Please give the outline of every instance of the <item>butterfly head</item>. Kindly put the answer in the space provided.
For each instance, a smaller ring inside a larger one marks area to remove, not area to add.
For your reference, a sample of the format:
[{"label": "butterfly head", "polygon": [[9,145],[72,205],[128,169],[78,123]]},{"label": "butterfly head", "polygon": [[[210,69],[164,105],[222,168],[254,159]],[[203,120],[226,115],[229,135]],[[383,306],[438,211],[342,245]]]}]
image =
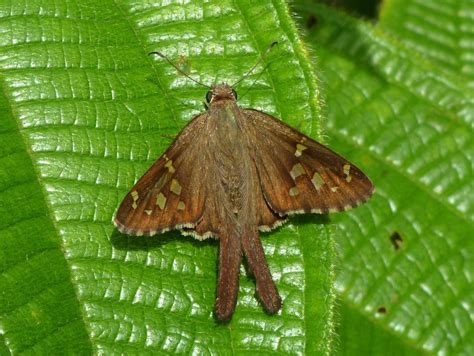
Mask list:
[{"label": "butterfly head", "polygon": [[215,102],[223,100],[237,100],[237,94],[235,90],[230,86],[228,84],[222,83],[212,87],[210,91],[208,91],[206,97],[206,101],[208,105]]}]

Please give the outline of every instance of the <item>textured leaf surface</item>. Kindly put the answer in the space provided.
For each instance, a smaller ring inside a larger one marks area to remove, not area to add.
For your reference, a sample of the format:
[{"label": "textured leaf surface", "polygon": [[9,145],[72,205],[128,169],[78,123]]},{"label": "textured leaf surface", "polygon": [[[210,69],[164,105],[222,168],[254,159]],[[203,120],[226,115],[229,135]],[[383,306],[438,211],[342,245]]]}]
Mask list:
[{"label": "textured leaf surface", "polygon": [[[237,80],[251,67],[274,40],[281,43],[267,60],[275,62],[259,77],[254,75],[245,80],[240,90],[241,104],[273,113],[308,134],[319,135],[318,91],[307,59],[285,5],[280,2],[221,1],[202,4],[176,2],[122,1],[42,1],[25,4],[3,2],[0,6],[0,115],[0,339],[2,351],[39,353],[88,352],[118,353],[169,352],[221,353],[236,352],[329,353],[332,341],[333,267],[333,238],[329,227],[314,224],[315,217],[295,218],[290,225],[263,237],[269,264],[285,303],[281,315],[271,317],[264,314],[254,295],[254,283],[243,276],[237,310],[230,325],[217,325],[211,316],[215,295],[217,245],[212,242],[199,243],[172,233],[154,238],[130,238],[117,232],[111,223],[113,213],[126,192],[170,142],[164,135],[175,135],[195,113],[201,111],[205,90],[181,76],[170,66],[146,54],[157,49],[192,71],[196,78],[206,83]],[[257,83],[247,92],[254,79]]]},{"label": "textured leaf surface", "polygon": [[357,355],[375,355],[398,356],[405,356],[418,355],[422,354],[411,345],[404,343],[402,339],[395,337],[383,327],[376,325],[358,310],[350,306],[346,303],[342,302],[337,310],[337,314],[340,318],[336,331],[338,336],[338,341],[335,354],[352,356]]},{"label": "textured leaf surface", "polygon": [[474,14],[474,1],[447,0],[443,1],[431,0],[391,0],[383,2],[380,15],[380,25],[385,31],[393,33],[403,39],[403,44],[414,50],[420,55],[438,64],[443,70],[462,75],[470,87],[474,89],[474,28],[473,24]]},{"label": "textured leaf surface", "polygon": [[321,68],[327,112],[327,130],[331,145],[356,162],[363,162],[378,189],[371,204],[336,218],[342,231],[341,248],[341,267],[337,287],[342,299],[341,354],[380,354],[377,350],[391,349],[396,354],[410,354],[425,351],[444,354],[474,354],[474,296],[473,292],[474,244],[472,238],[474,214],[472,191],[473,172],[472,167],[474,147],[472,136],[472,127],[474,115],[473,95],[467,79],[414,52],[381,29],[320,6],[302,6],[302,15],[314,11],[318,22],[307,38],[314,45],[318,64]]},{"label": "textured leaf surface", "polygon": [[18,128],[16,119],[11,110],[10,100],[1,91],[0,98],[0,252],[0,312],[1,354],[8,354],[15,350],[29,351],[33,354],[41,350],[47,350],[54,353],[75,351],[80,352],[90,351],[90,347],[68,268],[53,224],[49,216],[49,211],[31,159]]}]

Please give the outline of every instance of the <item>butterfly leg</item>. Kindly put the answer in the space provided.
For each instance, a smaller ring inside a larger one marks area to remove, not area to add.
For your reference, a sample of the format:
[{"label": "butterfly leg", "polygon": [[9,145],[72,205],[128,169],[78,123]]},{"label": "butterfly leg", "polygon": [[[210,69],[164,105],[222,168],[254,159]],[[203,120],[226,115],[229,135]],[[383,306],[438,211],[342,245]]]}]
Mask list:
[{"label": "butterfly leg", "polygon": [[217,292],[217,298],[215,306],[215,314],[217,319],[221,321],[226,321],[230,320],[235,309],[239,287],[239,278],[240,266],[242,258],[242,250],[239,233],[234,230],[235,234],[229,234],[229,231],[221,235],[219,239],[219,270]]},{"label": "butterfly leg", "polygon": [[281,307],[281,299],[274,283],[264,255],[263,247],[260,240],[257,228],[247,226],[243,231],[242,240],[242,245],[243,251],[250,269],[255,277],[256,283],[256,290],[258,295],[261,300],[266,311],[271,314],[276,313]]}]

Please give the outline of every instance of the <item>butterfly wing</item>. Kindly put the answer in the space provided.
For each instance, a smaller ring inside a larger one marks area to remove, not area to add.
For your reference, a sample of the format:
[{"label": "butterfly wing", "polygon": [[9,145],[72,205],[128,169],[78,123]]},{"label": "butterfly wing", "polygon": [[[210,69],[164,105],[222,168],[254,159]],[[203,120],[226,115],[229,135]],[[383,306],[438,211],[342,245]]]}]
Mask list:
[{"label": "butterfly wing", "polygon": [[[194,227],[202,216],[205,185],[201,184],[205,169],[194,162],[198,160],[199,149],[197,149],[201,141],[205,139],[201,129],[205,124],[206,114],[202,114],[195,117],[181,132],[167,150],[140,179],[126,196],[122,202],[116,214],[114,223],[122,233],[134,235],[152,235],[172,229],[189,228]],[[192,191],[189,187],[193,187]]]},{"label": "butterfly wing", "polygon": [[262,190],[266,200],[272,210],[282,216],[294,213],[326,213],[347,210],[359,205],[369,199],[374,190],[374,186],[366,175],[354,165],[326,147],[271,116],[253,109],[245,109],[244,114],[246,118],[245,124],[252,146],[256,147],[253,152]]}]

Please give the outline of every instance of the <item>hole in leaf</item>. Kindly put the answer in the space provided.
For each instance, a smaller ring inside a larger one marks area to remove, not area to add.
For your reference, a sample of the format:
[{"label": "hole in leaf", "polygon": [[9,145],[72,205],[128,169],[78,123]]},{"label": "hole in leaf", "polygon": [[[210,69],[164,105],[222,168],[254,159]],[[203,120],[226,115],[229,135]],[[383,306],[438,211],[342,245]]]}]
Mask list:
[{"label": "hole in leaf", "polygon": [[395,231],[390,235],[390,240],[395,250],[398,251],[401,247],[403,243],[403,239],[399,232]]},{"label": "hole in leaf", "polygon": [[312,29],[313,27],[317,25],[317,19],[315,15],[314,14],[310,14],[306,20],[306,28],[308,29]]}]

